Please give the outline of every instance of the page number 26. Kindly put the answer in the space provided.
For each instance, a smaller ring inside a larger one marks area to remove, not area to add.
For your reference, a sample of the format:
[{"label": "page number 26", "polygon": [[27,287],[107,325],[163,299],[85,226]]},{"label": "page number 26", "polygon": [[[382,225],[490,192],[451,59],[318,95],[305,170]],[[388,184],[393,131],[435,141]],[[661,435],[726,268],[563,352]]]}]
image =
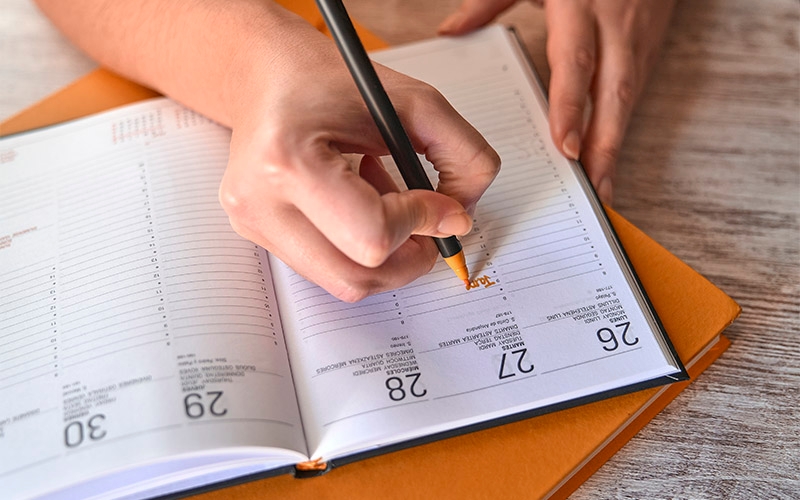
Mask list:
[{"label": "page number 26", "polygon": [[610,328],[605,327],[597,330],[596,334],[598,339],[603,345],[603,349],[610,352],[615,350],[620,346],[620,341],[627,346],[632,346],[638,343],[639,339],[635,337],[632,339],[628,338],[628,331],[630,326],[630,322],[625,322],[615,325],[617,332],[616,332]]}]

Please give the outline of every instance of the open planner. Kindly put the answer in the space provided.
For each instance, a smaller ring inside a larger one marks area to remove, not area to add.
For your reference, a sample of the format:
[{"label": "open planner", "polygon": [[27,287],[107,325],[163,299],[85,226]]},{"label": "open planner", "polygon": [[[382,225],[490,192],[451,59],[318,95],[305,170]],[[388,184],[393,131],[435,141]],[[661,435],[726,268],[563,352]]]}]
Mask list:
[{"label": "open planner", "polygon": [[502,157],[502,171],[477,206],[474,231],[462,240],[472,277],[468,290],[441,260],[430,273],[405,287],[352,304],[340,302],[231,229],[216,196],[228,157],[229,131],[165,98],[150,100],[61,125],[0,140],[0,483],[8,498],[136,498],[172,493],[248,475],[318,470],[415,444],[688,377],[647,299],[579,163],[563,159],[550,140],[545,93],[512,31],[496,27],[459,39],[433,39],[374,53],[374,60],[432,84],[485,136]]}]

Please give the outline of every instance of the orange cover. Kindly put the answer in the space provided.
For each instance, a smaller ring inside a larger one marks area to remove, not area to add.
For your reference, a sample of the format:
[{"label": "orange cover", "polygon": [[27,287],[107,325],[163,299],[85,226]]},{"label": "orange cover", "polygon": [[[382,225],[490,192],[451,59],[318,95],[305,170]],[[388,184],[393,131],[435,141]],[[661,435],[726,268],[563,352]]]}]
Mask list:
[{"label": "orange cover", "polygon": [[[690,383],[682,382],[665,387],[645,390],[526,420],[418,446],[350,464],[313,479],[298,480],[288,475],[259,480],[206,493],[201,499],[235,499],[430,498],[494,498],[500,496],[515,498],[567,497]],[[730,342],[719,334],[740,314],[740,307],[724,293],[616,213],[609,210],[609,217],[678,354],[685,363],[695,358],[695,364],[686,366],[693,380],[723,352]],[[30,108],[0,123],[0,136],[65,121],[157,95],[153,92],[102,69],[89,74]],[[322,31],[327,29],[312,0],[282,1]],[[385,46],[375,35],[359,29],[366,46],[371,49]],[[702,353],[719,336],[719,343]]]}]

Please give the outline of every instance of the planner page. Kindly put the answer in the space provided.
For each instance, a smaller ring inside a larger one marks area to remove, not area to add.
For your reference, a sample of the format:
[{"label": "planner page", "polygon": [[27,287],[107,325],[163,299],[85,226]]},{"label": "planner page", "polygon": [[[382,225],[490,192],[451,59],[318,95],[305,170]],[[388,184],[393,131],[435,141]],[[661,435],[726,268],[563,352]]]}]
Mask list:
[{"label": "planner page", "polygon": [[383,293],[354,304],[342,304],[274,259],[272,267],[306,433],[313,456],[325,460],[522,412],[550,406],[666,376],[680,377],[682,368],[668,346],[609,230],[598,218],[599,206],[577,164],[563,159],[551,142],[547,122],[546,100],[512,35],[500,26],[466,38],[433,40],[373,54],[376,61],[435,85],[474,126],[481,131],[502,157],[502,171],[478,204],[473,232],[462,240],[472,278],[467,288],[441,260],[430,273],[400,290]]},{"label": "planner page", "polygon": [[[262,469],[303,460],[306,451],[265,251],[235,234],[218,202],[218,186],[228,160],[229,131],[163,98],[53,128],[0,140],[0,475],[4,493],[16,498],[115,472],[96,488],[109,492],[122,485],[172,477],[186,480],[199,471],[225,477],[224,469]],[[270,461],[256,446],[286,447]],[[91,484],[64,495],[80,499],[94,491]],[[131,469],[151,461],[147,468]]]}]

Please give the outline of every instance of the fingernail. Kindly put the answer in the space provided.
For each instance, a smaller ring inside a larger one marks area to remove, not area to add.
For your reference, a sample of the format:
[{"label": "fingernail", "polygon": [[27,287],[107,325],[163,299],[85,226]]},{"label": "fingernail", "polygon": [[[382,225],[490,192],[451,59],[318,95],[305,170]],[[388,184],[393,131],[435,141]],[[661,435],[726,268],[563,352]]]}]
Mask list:
[{"label": "fingernail", "polygon": [[463,21],[465,16],[462,12],[457,11],[444,20],[439,26],[437,30],[439,34],[451,34]]},{"label": "fingernail", "polygon": [[611,206],[613,201],[613,191],[612,182],[609,177],[603,177],[599,182],[597,188],[597,194],[601,201],[607,205]]},{"label": "fingernail", "polygon": [[576,161],[579,157],[580,151],[580,138],[577,132],[571,129],[567,134],[562,144],[562,149],[567,157]]},{"label": "fingernail", "polygon": [[440,233],[448,235],[463,235],[468,233],[472,227],[472,218],[465,212],[461,212],[459,213],[451,214],[444,217],[439,224],[437,229]]}]

